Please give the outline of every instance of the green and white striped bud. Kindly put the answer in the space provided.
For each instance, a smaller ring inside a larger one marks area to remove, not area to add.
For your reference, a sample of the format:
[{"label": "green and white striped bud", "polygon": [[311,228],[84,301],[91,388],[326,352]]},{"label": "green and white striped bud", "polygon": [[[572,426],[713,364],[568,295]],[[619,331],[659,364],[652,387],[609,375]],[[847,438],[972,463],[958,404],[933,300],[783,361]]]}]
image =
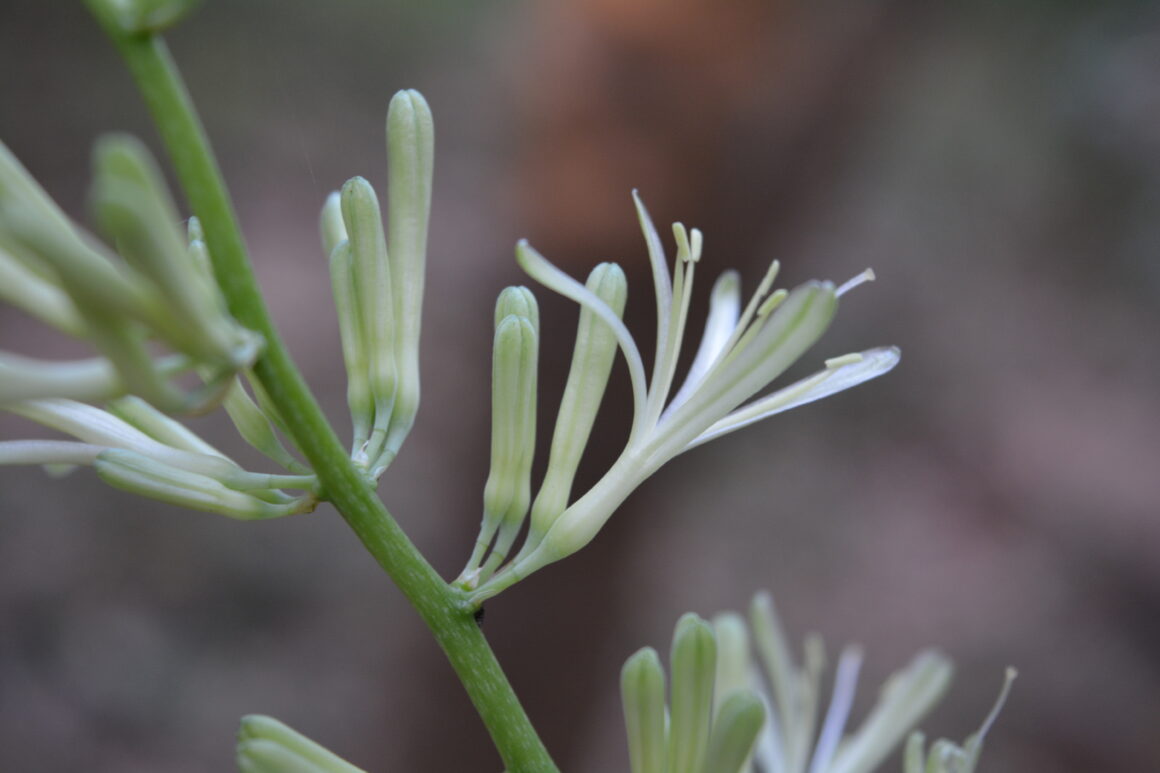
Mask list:
[{"label": "green and white striped bud", "polygon": [[626,661],[621,673],[621,692],[632,773],[665,773],[667,750],[667,727],[668,721],[665,691],[665,675],[657,653],[652,647],[644,647]]},{"label": "green and white striped bud", "polygon": [[[355,459],[369,470],[378,458],[388,433],[397,390],[396,341],[396,317],[394,311],[392,266],[388,263],[387,246],[378,199],[371,185],[362,177],[354,177],[344,185],[341,194],[341,207],[349,245],[350,279],[356,299],[354,307],[361,321],[361,340],[352,341],[350,345],[362,351],[352,354],[354,360],[365,359],[370,396],[374,406],[374,416],[369,438],[364,446],[355,450]],[[332,273],[332,284],[336,286],[336,304],[345,285],[342,278],[346,269],[334,260],[344,261],[340,244],[331,263],[332,272],[339,271],[339,280],[336,284]]]},{"label": "green and white striped bud", "polygon": [[736,773],[745,769],[765,720],[766,713],[760,698],[750,690],[737,690],[729,693],[715,713],[708,750],[703,768],[704,773]]},{"label": "green and white striped bud", "polygon": [[349,236],[347,232],[342,212],[342,196],[340,192],[334,190],[328,196],[321,210],[319,224],[322,245],[325,256],[329,257],[340,242],[348,240]]},{"label": "green and white striped bud", "polygon": [[[575,475],[587,444],[606,388],[617,349],[615,332],[587,307],[582,306],[571,365],[554,430],[547,471],[532,508],[529,531],[521,555],[529,553],[537,547],[554,522],[567,509]],[[616,263],[601,263],[590,273],[585,286],[619,318],[623,313],[627,297],[627,281],[623,270]]]},{"label": "green and white striped bud", "polygon": [[715,616],[712,621],[718,652],[716,671],[714,704],[715,710],[719,711],[726,698],[737,690],[746,689],[750,686],[751,672],[751,654],[749,642],[749,632],[743,617],[735,612],[727,612]]},{"label": "green and white striped bud", "polygon": [[287,500],[280,497],[277,503],[265,501],[253,494],[232,489],[216,479],[185,469],[174,467],[138,452],[109,447],[97,456],[94,465],[99,476],[108,484],[126,491],[191,509],[215,513],[241,520],[256,520],[283,516],[300,512],[313,506],[308,500]]},{"label": "green and white striped bud", "polygon": [[[534,457],[539,336],[539,311],[534,296],[525,287],[508,287],[500,295],[496,303],[492,380],[492,428],[491,465],[484,491],[483,518],[475,549],[461,578],[469,586],[484,580],[506,557],[527,513],[531,497],[530,488],[531,465]],[[491,552],[481,570],[477,571],[490,545]]]},{"label": "green and white striped bud", "polygon": [[243,718],[239,729],[236,756],[239,773],[365,773],[360,768],[355,767],[324,747],[281,722],[268,716],[252,715]]},{"label": "green and white striped bud", "polygon": [[717,656],[715,638],[711,626],[695,614],[687,613],[680,618],[674,631],[671,656],[671,717],[668,741],[668,773],[699,773],[703,770],[709,743],[712,718],[713,695]]},{"label": "green and white striped bud", "polygon": [[366,343],[366,331],[362,321],[360,301],[350,243],[344,239],[337,243],[329,255],[329,270],[333,297],[338,317],[340,337],[347,378],[347,401],[352,420],[351,458],[365,460],[365,446],[369,438],[377,415],[375,398],[372,392],[370,377],[370,364],[371,352]]},{"label": "green and white striped bud", "polygon": [[417,90],[404,90],[395,94],[390,103],[386,123],[388,166],[388,232],[395,320],[395,350],[398,383],[389,433],[381,457],[375,460],[373,473],[377,476],[395,457],[413,425],[420,401],[419,347],[425,274],[427,241],[433,177],[434,143],[433,118],[427,102]]},{"label": "green and white striped bud", "polygon": [[202,455],[214,456],[229,460],[227,456],[197,435],[184,425],[158,410],[137,396],[130,395],[114,400],[106,405],[106,411],[161,443],[176,449]]}]

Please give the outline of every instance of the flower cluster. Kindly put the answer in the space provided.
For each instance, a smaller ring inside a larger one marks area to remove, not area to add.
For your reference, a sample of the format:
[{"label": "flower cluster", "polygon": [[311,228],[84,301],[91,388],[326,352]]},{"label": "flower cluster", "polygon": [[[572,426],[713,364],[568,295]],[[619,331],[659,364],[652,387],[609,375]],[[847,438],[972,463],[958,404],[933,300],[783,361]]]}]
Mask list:
[{"label": "flower cluster", "polygon": [[[96,357],[74,361],[48,361],[8,352],[0,353],[0,408],[71,436],[73,440],[28,439],[0,442],[0,464],[43,464],[59,469],[89,464],[111,485],[160,500],[243,519],[266,518],[314,509],[316,478],[282,445],[273,426],[281,420],[254,383],[257,404],[244,389],[241,378],[261,352],[263,339],[231,318],[214,276],[199,222],[192,217],[183,235],[175,207],[156,164],[142,144],[131,137],[104,138],[96,146],[91,200],[98,222],[114,250],[71,222],[6,148],[0,144],[0,298],[66,335],[85,341],[97,351]],[[167,414],[205,411],[222,403],[243,437],[291,474],[250,473]],[[157,346],[170,353],[155,356]]]},{"label": "flower cluster", "polygon": [[339,319],[343,353],[348,380],[348,401],[353,423],[352,459],[377,480],[395,457],[412,427],[419,404],[419,340],[433,169],[434,139],[432,115],[424,98],[416,90],[399,91],[390,102],[387,120],[389,218],[385,232],[378,200],[372,185],[358,176],[328,197],[321,214],[322,245],[329,260],[332,289]]},{"label": "flower cluster", "polygon": [[[821,692],[826,652],[819,636],[806,637],[804,663],[798,666],[770,595],[758,594],[751,606],[748,622],[738,613],[722,613],[709,623],[690,613],[681,618],[674,633],[670,661],[671,678],[666,701],[665,674],[656,651],[647,646],[628,659],[622,670],[622,694],[632,773],[738,773],[755,769],[763,773],[869,773],[879,767],[943,695],[951,679],[952,665],[942,654],[925,650],[887,680],[875,705],[854,732],[846,733],[862,658],[859,648],[848,645],[840,654],[828,707]],[[972,773],[985,736],[1004,701],[1014,675],[1010,668],[998,701],[980,730],[959,747],[943,739],[932,745],[929,760],[924,760],[922,733],[911,733],[904,757],[905,773]]]},{"label": "flower cluster", "polygon": [[[537,570],[576,551],[588,543],[627,496],[662,464],[683,452],[759,420],[847,389],[889,371],[900,360],[897,348],[883,347],[826,360],[824,370],[745,404],[799,359],[827,329],[843,293],[874,277],[868,270],[838,288],[829,282],[810,281],[792,290],[772,290],[780,265],[775,261],[743,310],[737,272],[725,271],[714,284],[702,339],[683,384],[673,390],[689,309],[694,272],[703,251],[701,232],[673,224],[678,255],[671,275],[660,237],[640,199],[633,195],[652,266],[657,304],[657,346],[651,378],[647,378],[643,358],[621,318],[627,293],[624,272],[614,264],[597,265],[583,285],[560,271],[524,241],[517,246],[517,262],[538,282],[580,304],[581,311],[571,368],[555,426],[544,482],[531,505],[530,524],[522,549],[509,561],[509,551],[527,515],[534,437],[536,348],[539,334],[534,298],[525,288],[508,289],[497,304],[493,388],[492,463],[485,496],[483,521],[475,549],[457,583],[476,605]],[[617,347],[626,359],[633,392],[634,416],[626,448],[601,479],[583,496],[572,498],[572,482],[599,408]]]}]

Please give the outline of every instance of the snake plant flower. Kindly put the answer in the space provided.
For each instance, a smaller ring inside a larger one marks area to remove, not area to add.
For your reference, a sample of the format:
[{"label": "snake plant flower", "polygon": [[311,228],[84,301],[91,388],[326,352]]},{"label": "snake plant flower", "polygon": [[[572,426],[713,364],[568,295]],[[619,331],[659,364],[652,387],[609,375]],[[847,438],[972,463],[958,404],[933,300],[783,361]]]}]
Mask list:
[{"label": "snake plant flower", "polygon": [[[461,584],[476,605],[537,570],[576,551],[588,543],[634,488],[670,459],[690,449],[765,418],[839,392],[886,373],[899,362],[899,350],[888,346],[828,359],[821,371],[745,404],[793,364],[820,338],[834,317],[841,295],[874,277],[869,269],[839,287],[828,281],[810,281],[792,290],[772,290],[780,265],[774,261],[748,303],[742,308],[739,277],[733,270],[722,273],[714,285],[702,339],[683,383],[673,390],[687,322],[694,272],[702,254],[703,238],[700,231],[673,224],[678,255],[671,275],[660,237],[638,195],[633,194],[652,269],[657,306],[657,340],[651,377],[646,376],[645,363],[635,342],[608,299],[563,273],[524,241],[516,247],[517,262],[538,282],[578,303],[591,320],[597,320],[608,341],[616,340],[627,364],[633,393],[634,415],[626,447],[604,476],[585,494],[572,500],[570,474],[554,481],[551,496],[538,495],[536,504],[543,502],[521,551],[503,568],[477,585]],[[571,431],[563,407],[556,429],[557,435]],[[597,369],[596,403],[608,374]],[[587,438],[587,427],[577,435]]]},{"label": "snake plant flower", "polygon": [[[825,705],[821,689],[825,661],[824,646],[817,635],[806,638],[805,663],[798,667],[769,594],[759,594],[754,600],[748,620],[732,611],[716,616],[710,625],[691,613],[682,617],[674,632],[671,661],[671,696],[666,706],[664,672],[656,652],[647,646],[628,659],[622,671],[621,684],[632,773],[749,773],[869,773],[877,768],[943,694],[951,678],[951,665],[943,655],[926,650],[888,680],[876,704],[854,733],[845,733],[862,657],[857,648],[847,647],[840,656],[831,699],[818,728],[819,710]],[[908,744],[908,759],[921,754],[921,736]],[[921,773],[921,768],[908,767],[904,773]]]}]

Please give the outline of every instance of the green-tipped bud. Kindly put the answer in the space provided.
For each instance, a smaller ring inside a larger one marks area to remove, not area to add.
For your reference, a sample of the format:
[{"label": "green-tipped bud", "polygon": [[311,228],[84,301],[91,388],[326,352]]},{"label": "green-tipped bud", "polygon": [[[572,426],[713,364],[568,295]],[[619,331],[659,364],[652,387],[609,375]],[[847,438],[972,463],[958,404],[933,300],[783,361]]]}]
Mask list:
[{"label": "green-tipped bud", "polygon": [[370,380],[370,352],[365,343],[366,330],[362,323],[360,301],[350,243],[344,239],[329,253],[329,268],[332,291],[339,322],[340,337],[347,377],[347,399],[353,425],[352,458],[358,458],[368,440],[376,415],[376,403]]},{"label": "green-tipped bud", "polygon": [[534,298],[526,288],[507,288],[497,301],[497,313],[508,311],[525,312],[527,316],[512,313],[502,316],[496,328],[494,340],[492,384],[492,433],[491,466],[484,492],[484,512],[479,539],[467,572],[474,570],[494,535],[495,544],[478,580],[483,581],[506,557],[527,513],[530,497],[531,466],[534,455],[536,416],[536,383],[539,347],[538,312]]},{"label": "green-tipped bud", "polygon": [[717,662],[714,705],[718,711],[727,696],[738,690],[747,688],[750,683],[750,673],[751,655],[749,643],[749,632],[743,617],[733,611],[715,616],[712,622],[717,644]]},{"label": "green-tipped bud", "polygon": [[721,705],[715,716],[709,748],[703,770],[707,773],[737,773],[742,770],[748,761],[765,720],[765,710],[760,698],[748,690],[730,692]]},{"label": "green-tipped bud", "polygon": [[649,646],[640,650],[627,660],[621,672],[621,691],[631,764],[631,773],[664,773],[667,750],[666,730],[667,714],[665,695],[665,676],[657,652]]},{"label": "green-tipped bud", "polygon": [[95,147],[92,199],[99,221],[129,263],[152,282],[163,297],[168,312],[157,321],[163,323],[162,334],[176,346],[203,360],[234,365],[242,364],[244,341],[229,318],[222,315],[215,286],[207,284],[204,274],[189,257],[187,240],[178,228],[178,214],[153,157],[138,139],[124,135],[104,137]]},{"label": "green-tipped bud", "polygon": [[961,746],[946,739],[940,739],[933,744],[928,755],[924,754],[924,735],[915,731],[908,737],[904,755],[904,773],[972,773],[976,770],[984,739],[1005,703],[1017,673],[1015,669],[1009,667],[1006,671],[1004,683],[994,705],[979,729],[965,740]]},{"label": "green-tipped bud", "polygon": [[378,199],[371,185],[362,177],[354,177],[344,185],[341,194],[341,207],[350,250],[350,272],[356,296],[355,308],[361,320],[361,341],[352,341],[350,345],[360,347],[363,351],[350,357],[355,360],[365,358],[369,389],[374,406],[373,426],[365,448],[356,449],[355,460],[371,469],[380,454],[389,429],[397,389],[396,344],[396,321],[393,309],[393,284],[392,267],[387,260],[387,248]]},{"label": "green-tipped bud", "polygon": [[264,501],[256,496],[232,489],[217,480],[186,469],[180,469],[133,451],[111,448],[103,451],[97,456],[94,466],[99,476],[108,484],[126,491],[191,509],[215,513],[241,520],[254,520],[283,516],[303,511],[298,502],[276,504]]},{"label": "green-tipped bud", "polygon": [[434,134],[432,114],[426,101],[417,90],[405,90],[397,93],[390,102],[386,124],[388,163],[388,227],[395,319],[395,347],[398,366],[398,387],[390,429],[383,455],[376,466],[385,467],[395,457],[413,424],[420,400],[419,349],[428,228],[432,189],[434,148]]},{"label": "green-tipped bud", "polygon": [[363,773],[363,771],[342,759],[324,747],[284,724],[268,716],[252,715],[243,718],[239,729],[237,751],[237,762],[240,773]]},{"label": "green-tipped bud", "polygon": [[[553,435],[547,471],[532,509],[529,532],[523,552],[528,554],[537,547],[554,522],[567,508],[575,475],[587,443],[606,388],[617,349],[615,332],[587,307],[581,307],[573,356]],[[627,296],[627,282],[623,270],[616,263],[602,263],[591,272],[585,286],[610,308],[618,318],[623,314]]]},{"label": "green-tipped bud", "polygon": [[709,742],[713,702],[713,690],[716,668],[716,642],[710,625],[693,613],[686,613],[678,622],[673,636],[671,660],[671,719],[668,742],[668,772],[673,773],[700,773],[703,769]]}]

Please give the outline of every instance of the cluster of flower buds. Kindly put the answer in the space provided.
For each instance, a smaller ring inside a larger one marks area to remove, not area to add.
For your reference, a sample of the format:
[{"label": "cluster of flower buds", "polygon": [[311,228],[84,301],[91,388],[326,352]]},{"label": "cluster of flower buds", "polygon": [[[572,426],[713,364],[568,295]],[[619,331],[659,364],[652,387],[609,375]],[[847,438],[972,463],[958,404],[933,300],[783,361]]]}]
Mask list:
[{"label": "cluster of flower buds", "polygon": [[433,168],[434,138],[431,112],[424,98],[416,90],[399,91],[390,102],[387,120],[388,182],[388,220],[385,232],[376,193],[368,181],[358,176],[328,197],[321,214],[322,243],[328,259],[348,381],[348,401],[353,425],[352,459],[377,480],[394,459],[413,424],[419,403],[419,339]]},{"label": "cluster of flower buds", "polygon": [[[177,212],[152,157],[141,143],[129,136],[104,137],[96,146],[91,202],[99,224],[117,253],[72,224],[9,151],[0,144],[0,298],[66,334],[87,341],[101,354],[98,358],[64,363],[48,362],[9,353],[0,354],[0,403],[45,396],[95,401],[136,393],[167,413],[198,412],[217,402],[235,374],[252,363],[261,351],[262,339],[230,318],[214,279],[196,221],[192,221],[188,237],[181,232]],[[203,386],[188,393],[174,379],[175,375],[197,370],[205,375]],[[153,340],[172,350],[168,356],[154,357],[148,347]]]},{"label": "cluster of flower buds", "polygon": [[[583,285],[560,271],[524,241],[516,247],[517,260],[531,278],[580,304],[581,313],[571,368],[555,426],[544,482],[531,506],[530,525],[521,550],[508,561],[509,550],[527,515],[535,415],[535,348],[538,335],[534,298],[524,288],[505,290],[497,307],[493,387],[492,463],[485,495],[483,522],[473,555],[456,583],[476,605],[546,565],[575,552],[588,543],[627,496],[662,464],[687,450],[762,419],[847,389],[891,370],[900,359],[897,348],[884,347],[826,360],[824,370],[742,406],[805,354],[828,327],[843,293],[874,277],[868,270],[838,288],[829,282],[810,281],[790,291],[772,291],[779,265],[775,260],[744,310],[737,272],[725,271],[714,284],[702,339],[683,384],[672,392],[686,325],[694,271],[702,252],[702,234],[677,223],[672,227],[677,246],[675,271],[670,273],[660,237],[638,196],[633,195],[653,270],[657,307],[657,346],[651,380],[647,378],[641,353],[621,319],[627,293],[624,273],[615,263],[598,265]],[[618,346],[627,362],[634,400],[634,417],[625,449],[602,478],[583,496],[572,498],[572,481],[591,432]]]},{"label": "cluster of flower buds", "polygon": [[[116,135],[96,144],[91,202],[98,223],[116,252],[73,224],[5,147],[0,144],[0,298],[61,332],[89,343],[99,356],[79,361],[46,361],[12,353],[0,353],[0,408],[71,436],[73,440],[17,440],[0,442],[0,464],[38,464],[60,468],[90,464],[111,485],[156,499],[242,519],[266,518],[311,510],[315,503],[316,478],[284,448],[273,426],[280,419],[255,384],[258,407],[239,380],[262,350],[262,338],[231,318],[212,271],[200,224],[191,217],[186,234],[181,231],[176,209],[153,158],[138,140]],[[168,414],[201,412],[222,402],[244,439],[292,474],[249,473]],[[153,350],[160,346],[170,351],[157,357]]]},{"label": "cluster of flower buds", "polygon": [[[751,606],[748,622],[738,613],[722,613],[709,623],[689,613],[678,622],[672,642],[670,695],[666,704],[665,675],[656,651],[646,647],[629,658],[622,671],[622,697],[633,773],[736,773],[755,769],[763,773],[869,773],[877,768],[942,697],[952,677],[950,661],[935,651],[924,651],[887,680],[877,702],[855,732],[846,733],[862,657],[858,648],[847,646],[840,655],[829,703],[819,725],[825,655],[820,636],[806,637],[804,665],[798,666],[769,594],[758,594]],[[1011,671],[999,701],[981,730],[959,748],[943,740],[933,746],[930,758],[969,760],[971,767],[927,767],[926,771],[972,771],[985,734],[995,717],[1010,685]],[[922,735],[914,732],[907,745],[905,773],[922,773]]]}]

